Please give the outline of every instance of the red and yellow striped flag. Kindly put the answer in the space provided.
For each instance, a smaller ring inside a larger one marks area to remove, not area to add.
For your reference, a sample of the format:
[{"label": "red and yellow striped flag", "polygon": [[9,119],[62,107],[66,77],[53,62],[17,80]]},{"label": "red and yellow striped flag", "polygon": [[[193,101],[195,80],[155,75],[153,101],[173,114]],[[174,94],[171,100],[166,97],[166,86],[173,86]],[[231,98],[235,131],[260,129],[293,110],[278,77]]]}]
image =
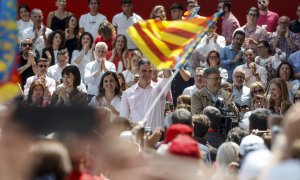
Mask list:
[{"label": "red and yellow striped flag", "polygon": [[159,69],[169,68],[174,66],[177,62],[183,56],[187,49],[187,46],[190,46],[194,41],[197,36],[206,29],[208,20],[212,20],[210,18],[203,17],[199,18],[187,19],[183,21],[163,21],[149,20],[142,22],[137,23],[130,27],[128,30],[129,35],[137,46],[150,61]]}]

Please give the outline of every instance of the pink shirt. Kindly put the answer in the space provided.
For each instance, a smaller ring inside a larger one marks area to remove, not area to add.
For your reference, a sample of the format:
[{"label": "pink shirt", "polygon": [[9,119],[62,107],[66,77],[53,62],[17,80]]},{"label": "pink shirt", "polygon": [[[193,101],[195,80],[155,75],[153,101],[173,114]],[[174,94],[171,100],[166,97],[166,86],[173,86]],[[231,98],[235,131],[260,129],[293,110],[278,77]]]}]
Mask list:
[{"label": "pink shirt", "polygon": [[257,24],[262,27],[266,26],[266,31],[269,32],[274,32],[276,31],[277,23],[278,25],[279,15],[276,13],[268,10],[267,13],[267,15],[264,15],[260,14],[258,20],[257,19]]},{"label": "pink shirt", "polygon": [[[251,35],[253,39],[257,42],[262,41],[260,40],[264,40],[268,41],[268,35],[267,31],[263,28],[257,25],[255,29],[251,30],[248,30],[248,29],[245,24],[243,27],[236,29],[239,30],[240,30],[244,32],[246,36],[246,38],[249,38]],[[248,48],[254,48],[255,50],[256,46],[257,45],[245,44],[244,42],[243,47],[243,48],[247,49]]]},{"label": "pink shirt", "polygon": [[[158,83],[151,81],[151,84],[144,89],[140,87],[137,83],[125,91],[123,92],[121,101],[120,116],[128,119],[134,122],[138,122],[143,120],[146,113],[149,108],[162,89],[164,85],[165,85],[169,78],[164,78]],[[151,112],[145,125],[145,127],[151,127],[151,130],[154,131],[156,127],[164,127],[164,112],[165,108],[166,96],[170,89],[171,84],[170,84],[163,96],[162,96],[152,112]]]},{"label": "pink shirt", "polygon": [[[261,81],[259,82],[263,83],[264,87],[267,87],[267,80],[268,76],[267,72],[265,68],[257,64],[256,65],[256,71],[259,75],[261,79]],[[235,68],[239,68],[243,69],[245,73],[245,77],[249,77],[252,73],[250,69],[251,68],[248,68],[247,64],[243,64],[243,65],[238,66]],[[251,85],[251,84],[255,82],[257,82],[255,77],[253,74],[250,79],[247,82],[246,80],[244,85],[248,87],[249,89]]]},{"label": "pink shirt", "polygon": [[223,16],[222,27],[222,36],[224,36],[226,41],[226,42],[230,42],[231,43],[232,38],[234,30],[240,27],[239,21],[237,19],[230,11],[229,13]]}]

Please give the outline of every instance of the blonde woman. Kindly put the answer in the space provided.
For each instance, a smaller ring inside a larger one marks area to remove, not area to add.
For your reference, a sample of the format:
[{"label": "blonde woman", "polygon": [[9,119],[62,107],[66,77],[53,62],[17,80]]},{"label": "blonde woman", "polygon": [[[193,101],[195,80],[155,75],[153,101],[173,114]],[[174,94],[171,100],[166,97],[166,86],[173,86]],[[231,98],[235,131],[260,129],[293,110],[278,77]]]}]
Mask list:
[{"label": "blonde woman", "polygon": [[164,6],[160,5],[156,5],[152,10],[150,14],[150,19],[161,20],[167,20],[166,16],[166,12]]}]

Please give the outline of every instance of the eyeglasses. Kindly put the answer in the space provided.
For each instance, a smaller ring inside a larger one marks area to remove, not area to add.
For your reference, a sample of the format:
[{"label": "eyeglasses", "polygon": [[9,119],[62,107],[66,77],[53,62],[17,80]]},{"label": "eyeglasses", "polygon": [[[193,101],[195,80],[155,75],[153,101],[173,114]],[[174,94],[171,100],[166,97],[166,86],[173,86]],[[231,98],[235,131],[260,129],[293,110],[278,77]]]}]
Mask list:
[{"label": "eyeglasses", "polygon": [[255,90],[251,93],[255,93],[253,94],[258,93],[262,93],[264,91],[261,89],[257,90]]},{"label": "eyeglasses", "polygon": [[39,68],[47,68],[49,66],[47,65],[38,65]]},{"label": "eyeglasses", "polygon": [[295,96],[294,99],[296,101],[300,100],[300,96]]},{"label": "eyeglasses", "polygon": [[219,81],[223,78],[219,77],[214,77],[216,78],[207,78],[205,79],[210,79],[215,81]]},{"label": "eyeglasses", "polygon": [[28,47],[26,46],[31,47],[34,45],[31,43],[22,43],[23,48],[24,47]]},{"label": "eyeglasses", "polygon": [[232,75],[238,79],[245,79],[245,76],[240,76]]}]

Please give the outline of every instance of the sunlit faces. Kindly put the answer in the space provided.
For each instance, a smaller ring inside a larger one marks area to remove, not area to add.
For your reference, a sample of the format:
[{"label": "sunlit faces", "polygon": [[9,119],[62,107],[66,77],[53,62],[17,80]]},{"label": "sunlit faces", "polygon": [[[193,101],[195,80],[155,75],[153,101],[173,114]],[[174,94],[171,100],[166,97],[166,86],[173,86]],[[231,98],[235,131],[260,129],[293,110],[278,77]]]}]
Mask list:
[{"label": "sunlit faces", "polygon": [[127,3],[129,4],[122,4],[121,8],[122,8],[123,13],[124,13],[128,15],[132,14],[133,10],[133,4]]},{"label": "sunlit faces", "polygon": [[275,83],[271,83],[273,84],[270,84],[269,93],[270,91],[271,99],[272,99],[276,101],[277,100],[281,100],[281,96],[282,96],[280,87],[278,87]]},{"label": "sunlit faces", "polygon": [[216,53],[210,53],[208,57],[209,65],[209,67],[213,67],[218,68],[220,63],[220,59],[217,55]]},{"label": "sunlit faces", "polygon": [[285,64],[284,64],[280,66],[279,73],[280,78],[285,79],[283,80],[288,81],[290,77],[291,73],[291,70],[289,65]]},{"label": "sunlit faces", "polygon": [[33,23],[37,26],[40,26],[41,25],[43,20],[43,16],[42,12],[34,12],[36,13],[32,14],[32,19]]},{"label": "sunlit faces", "polygon": [[197,87],[203,87],[205,85],[204,76],[203,75],[204,71],[202,70],[198,71],[197,70],[194,76],[195,82],[195,83]]},{"label": "sunlit faces", "polygon": [[102,46],[98,47],[95,48],[95,53],[98,60],[100,60],[106,57],[107,49],[106,47]]},{"label": "sunlit faces", "polygon": [[252,94],[253,96],[262,95],[266,92],[264,92],[264,89],[263,89],[259,86],[257,86],[257,88],[256,86],[252,92]]},{"label": "sunlit faces", "polygon": [[243,72],[237,71],[232,75],[234,85],[238,87],[243,86],[245,79],[245,74]]},{"label": "sunlit faces", "polygon": [[138,67],[138,61],[141,59],[140,56],[136,55],[133,55],[130,60],[131,65],[131,69],[133,67]]},{"label": "sunlit faces", "polygon": [[119,36],[116,41],[116,45],[115,48],[119,49],[123,49],[125,45],[125,41],[123,36]]},{"label": "sunlit faces", "polygon": [[33,46],[33,43],[31,39],[27,38],[28,39],[23,40],[22,44],[22,48],[23,52],[25,50],[32,50]]},{"label": "sunlit faces", "polygon": [[62,42],[62,38],[61,34],[57,33],[54,35],[53,42],[52,41],[53,45],[55,45],[59,47],[60,46]]},{"label": "sunlit faces", "polygon": [[209,90],[209,91],[216,92],[220,89],[221,82],[222,78],[221,79],[220,74],[212,73],[214,74],[207,75],[209,76],[205,78],[206,86]]},{"label": "sunlit faces", "polygon": [[67,74],[63,74],[62,79],[63,83],[66,88],[73,88],[74,86],[74,84],[75,76],[71,73]]},{"label": "sunlit faces", "polygon": [[103,82],[103,87],[106,91],[108,90],[112,90],[114,91],[116,87],[116,82],[113,75],[108,75],[104,77]]},{"label": "sunlit faces", "polygon": [[150,83],[153,75],[153,71],[154,69],[152,65],[150,64],[144,64],[140,66],[139,69],[139,81],[142,81],[146,83]]},{"label": "sunlit faces", "polygon": [[181,20],[182,19],[183,11],[179,9],[175,9],[171,10],[171,16],[172,20]]},{"label": "sunlit faces", "polygon": [[86,35],[83,36],[81,40],[81,43],[83,47],[87,44],[91,45],[89,44],[91,44],[91,40],[90,36],[86,34]]},{"label": "sunlit faces", "polygon": [[22,20],[27,21],[29,18],[29,13],[26,8],[21,8],[19,12],[19,15]]},{"label": "sunlit faces", "polygon": [[33,92],[32,97],[38,99],[42,98],[44,94],[44,87],[43,89],[42,85],[37,85],[33,90]]},{"label": "sunlit faces", "polygon": [[68,64],[69,58],[68,54],[64,54],[66,55],[63,54],[61,55],[57,55],[57,59],[58,63],[60,66],[64,66]]},{"label": "sunlit faces", "polygon": [[120,86],[121,86],[125,83],[122,77],[118,74],[119,75],[117,75]]},{"label": "sunlit faces", "polygon": [[77,18],[73,16],[72,16],[69,21],[68,23],[70,24],[68,24],[69,28],[71,28],[75,29],[77,25]]},{"label": "sunlit faces", "polygon": [[249,65],[251,62],[254,62],[255,56],[254,51],[251,49],[249,49],[244,52],[244,56],[246,60],[246,61]]},{"label": "sunlit faces", "polygon": [[161,7],[162,8],[160,8],[155,12],[155,16],[157,16],[161,18],[161,20],[166,20],[166,14],[165,9]]},{"label": "sunlit faces", "polygon": [[241,48],[245,39],[245,36],[244,36],[240,34],[236,34],[234,38],[233,36],[232,44],[237,48]]}]

